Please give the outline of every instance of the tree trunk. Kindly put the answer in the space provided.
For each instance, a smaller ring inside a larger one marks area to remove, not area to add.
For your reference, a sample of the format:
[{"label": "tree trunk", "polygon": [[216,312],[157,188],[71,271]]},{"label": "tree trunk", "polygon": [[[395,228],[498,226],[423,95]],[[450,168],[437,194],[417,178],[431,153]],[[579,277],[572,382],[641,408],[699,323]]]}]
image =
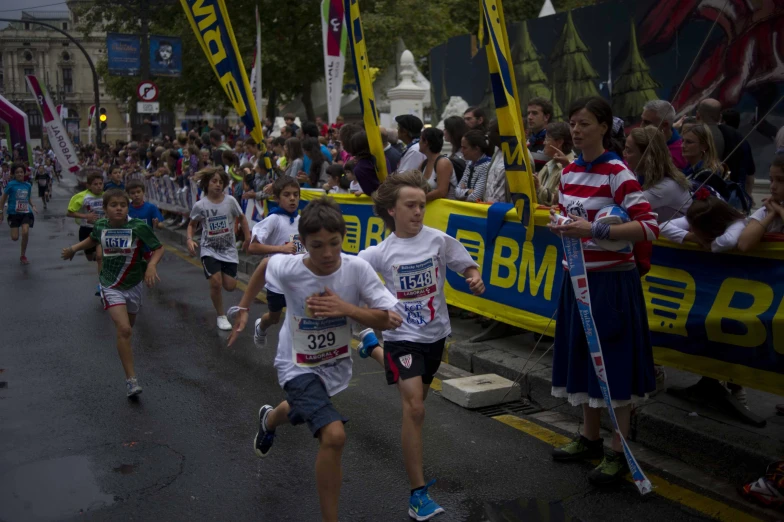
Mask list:
[{"label": "tree trunk", "polygon": [[268,118],[274,123],[276,117],[277,107],[277,89],[272,89],[269,95],[268,102],[266,109],[266,117]]},{"label": "tree trunk", "polygon": [[312,101],[311,94],[311,83],[307,83],[303,86],[302,95],[302,101],[305,107],[307,120],[313,122],[315,121],[315,114]]}]

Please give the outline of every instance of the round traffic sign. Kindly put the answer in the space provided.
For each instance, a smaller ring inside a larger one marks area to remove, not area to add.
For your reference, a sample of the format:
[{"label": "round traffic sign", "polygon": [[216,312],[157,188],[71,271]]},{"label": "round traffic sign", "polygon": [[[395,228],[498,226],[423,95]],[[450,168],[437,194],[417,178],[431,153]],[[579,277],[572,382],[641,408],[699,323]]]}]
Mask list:
[{"label": "round traffic sign", "polygon": [[159,89],[153,82],[149,81],[141,81],[137,87],[137,95],[140,101],[148,102],[157,101],[159,94]]}]

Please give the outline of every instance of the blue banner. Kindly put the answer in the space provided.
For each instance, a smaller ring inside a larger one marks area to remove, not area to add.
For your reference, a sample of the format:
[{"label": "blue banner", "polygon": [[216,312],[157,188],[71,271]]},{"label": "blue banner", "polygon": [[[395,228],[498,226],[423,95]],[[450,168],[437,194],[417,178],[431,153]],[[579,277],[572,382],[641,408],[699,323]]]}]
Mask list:
[{"label": "blue banner", "polygon": [[139,76],[141,68],[141,43],[139,35],[112,33],[107,33],[107,43],[108,69],[110,75],[125,76]]},{"label": "blue banner", "polygon": [[181,39],[177,37],[161,36],[151,35],[149,39],[150,67],[150,74],[158,76],[164,76],[179,77],[182,73],[182,43]]}]

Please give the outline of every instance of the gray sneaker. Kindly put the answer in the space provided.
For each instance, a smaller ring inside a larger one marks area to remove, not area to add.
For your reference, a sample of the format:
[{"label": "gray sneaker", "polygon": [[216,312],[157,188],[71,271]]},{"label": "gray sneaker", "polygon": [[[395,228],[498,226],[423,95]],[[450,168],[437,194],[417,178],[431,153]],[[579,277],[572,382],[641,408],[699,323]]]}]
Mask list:
[{"label": "gray sneaker", "polygon": [[127,392],[127,397],[133,397],[139,395],[143,391],[141,386],[138,383],[136,377],[132,377],[126,380]]},{"label": "gray sneaker", "polygon": [[266,347],[266,332],[261,327],[261,318],[255,320],[254,337],[254,343],[256,347],[261,349]]}]

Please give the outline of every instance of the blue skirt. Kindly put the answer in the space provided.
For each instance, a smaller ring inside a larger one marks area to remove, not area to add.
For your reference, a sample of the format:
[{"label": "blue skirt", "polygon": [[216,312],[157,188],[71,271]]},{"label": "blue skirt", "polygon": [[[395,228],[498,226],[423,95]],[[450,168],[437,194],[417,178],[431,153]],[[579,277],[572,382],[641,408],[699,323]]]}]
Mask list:
[{"label": "blue skirt", "polygon": [[[588,283],[594,320],[601,344],[613,407],[620,407],[643,399],[656,388],[652,350],[645,303],[639,272],[635,269],[626,271],[588,272]],[[553,359],[552,394],[556,397],[568,398],[571,405],[587,404],[591,407],[606,407],[590,357],[586,337],[579,314],[571,280],[566,272],[563,279],[558,307]]]}]

